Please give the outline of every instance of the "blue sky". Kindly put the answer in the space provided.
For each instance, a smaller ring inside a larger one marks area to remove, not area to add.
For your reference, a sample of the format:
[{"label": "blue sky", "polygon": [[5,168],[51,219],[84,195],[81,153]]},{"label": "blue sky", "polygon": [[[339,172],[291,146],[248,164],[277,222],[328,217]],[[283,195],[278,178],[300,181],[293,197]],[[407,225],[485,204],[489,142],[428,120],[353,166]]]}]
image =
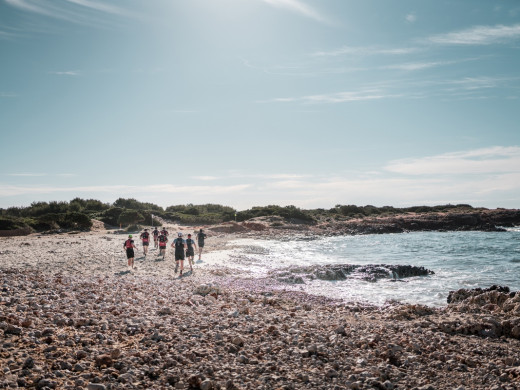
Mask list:
[{"label": "blue sky", "polygon": [[161,205],[217,203],[241,209],[271,204],[330,208],[337,204],[405,206],[468,203],[474,206],[520,208],[520,3],[515,0],[422,0],[113,0],[0,0],[0,207],[27,206],[33,201],[70,200],[77,196],[111,202],[122,196]]}]

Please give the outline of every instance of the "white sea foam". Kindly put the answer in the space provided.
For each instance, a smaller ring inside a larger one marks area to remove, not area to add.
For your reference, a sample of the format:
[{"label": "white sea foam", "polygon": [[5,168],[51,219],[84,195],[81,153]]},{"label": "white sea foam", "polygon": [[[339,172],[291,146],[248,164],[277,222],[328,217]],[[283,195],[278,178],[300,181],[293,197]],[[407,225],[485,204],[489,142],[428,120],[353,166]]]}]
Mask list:
[{"label": "white sea foam", "polygon": [[302,290],[315,294],[348,300],[364,301],[377,304],[390,300],[439,306],[445,305],[449,291],[464,288],[488,287],[494,284],[508,286],[513,290],[520,290],[520,229],[503,232],[423,232],[404,234],[366,235],[323,238],[309,241],[241,240],[232,243],[241,252],[230,257],[228,265],[243,271],[247,270],[258,277],[267,276],[270,270],[297,266],[317,266],[331,264],[388,264],[422,266],[433,271],[435,275],[404,278],[394,281],[390,277],[374,282],[352,279],[331,281],[323,280],[312,280],[302,284],[294,285],[288,284],[286,288]]}]

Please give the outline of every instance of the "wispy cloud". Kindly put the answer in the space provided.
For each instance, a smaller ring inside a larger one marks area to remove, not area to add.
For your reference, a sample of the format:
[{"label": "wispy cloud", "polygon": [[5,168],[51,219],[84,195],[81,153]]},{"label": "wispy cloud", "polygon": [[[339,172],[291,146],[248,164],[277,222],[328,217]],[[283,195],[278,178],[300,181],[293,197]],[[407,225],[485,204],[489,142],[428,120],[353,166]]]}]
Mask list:
[{"label": "wispy cloud", "polygon": [[250,184],[244,184],[224,186],[225,185],[213,186],[180,186],[169,184],[162,184],[160,185],[136,186],[120,185],[98,186],[77,186],[69,187],[47,186],[27,186],[5,185],[0,185],[0,196],[12,196],[38,194],[69,193],[99,193],[134,194],[164,193],[175,194],[184,194],[191,195],[194,193],[209,193],[217,195],[221,194],[238,193],[250,187]]},{"label": "wispy cloud", "polygon": [[219,177],[217,176],[195,176],[194,179],[204,181],[212,181],[219,180]]},{"label": "wispy cloud", "polygon": [[[478,206],[493,207],[517,207],[520,197],[520,146],[494,147],[443,154],[429,157],[391,161],[375,172],[340,172],[328,171],[318,175],[298,174],[258,174],[230,172],[219,177],[218,185],[186,185],[163,184],[149,185],[125,185],[49,186],[0,184],[0,197],[14,197],[18,200],[24,198],[29,202],[38,196],[50,199],[84,196],[107,199],[122,196],[160,200],[159,204],[170,205],[173,199],[189,199],[193,202],[226,204],[242,209],[258,205],[274,204],[313,208],[318,207],[331,207],[336,204],[367,204],[396,206],[468,203]],[[197,179],[211,181],[214,177],[201,177]],[[497,199],[503,199],[503,203],[497,205]]]},{"label": "wispy cloud", "polygon": [[396,95],[388,94],[381,90],[374,89],[370,90],[350,91],[327,94],[310,95],[298,97],[288,97],[272,99],[266,102],[274,102],[287,103],[294,102],[308,104],[333,103],[341,103],[361,101],[372,100],[378,100],[388,98],[394,98],[400,95]]},{"label": "wispy cloud", "polygon": [[11,173],[6,175],[9,175],[7,176],[20,177],[40,177],[48,175],[45,173]]},{"label": "wispy cloud", "polygon": [[382,68],[389,69],[395,69],[400,70],[411,71],[422,70],[442,66],[448,65],[454,62],[442,61],[438,61],[434,62],[422,62],[408,63],[389,65]]},{"label": "wispy cloud", "polygon": [[327,19],[316,10],[308,5],[299,0],[262,0],[268,4],[279,8],[283,8],[318,21],[328,23]]},{"label": "wispy cloud", "polygon": [[406,21],[410,23],[413,23],[417,21],[417,17],[415,13],[413,11],[405,16]]},{"label": "wispy cloud", "polygon": [[447,45],[486,45],[511,42],[520,39],[520,24],[508,26],[503,25],[491,26],[476,26],[468,29],[430,36],[427,41],[438,44]]},{"label": "wispy cloud", "polygon": [[2,30],[0,26],[0,40],[8,40],[13,38],[17,36],[16,34],[11,31],[8,31],[4,29],[3,28]]},{"label": "wispy cloud", "polygon": [[87,0],[67,0],[68,2],[87,8],[103,12],[115,14],[120,15],[127,15],[127,12],[120,8],[114,6],[99,2]]},{"label": "wispy cloud", "polygon": [[374,46],[361,47],[343,46],[343,47],[336,49],[328,51],[319,51],[312,54],[313,56],[326,57],[333,57],[347,55],[357,55],[361,56],[378,55],[404,55],[414,53],[419,51],[423,49],[415,47],[394,48],[372,47]]},{"label": "wispy cloud", "polygon": [[94,14],[100,15],[107,14],[122,16],[131,16],[129,12],[122,8],[96,1],[88,0],[65,0],[58,3],[57,2],[34,0],[4,0],[7,4],[22,11],[34,13],[53,18],[64,20],[75,23],[88,24],[92,24],[93,20],[92,18]]},{"label": "wispy cloud", "polygon": [[468,151],[458,152],[419,158],[398,160],[390,162],[385,168],[388,171],[401,174],[414,175],[450,175],[473,174],[494,174],[515,173],[520,174],[520,147],[516,146],[508,147],[502,147],[499,146]]},{"label": "wispy cloud", "polygon": [[74,76],[78,76],[81,75],[81,72],[76,70],[72,71],[51,71],[47,73],[55,75]]},{"label": "wispy cloud", "polygon": [[42,14],[49,16],[53,16],[51,12],[40,6],[41,2],[33,2],[29,0],[5,0],[6,3],[12,6],[22,10]]},{"label": "wispy cloud", "polygon": [[18,95],[11,93],[4,92],[0,92],[0,98],[13,98],[18,96]]}]

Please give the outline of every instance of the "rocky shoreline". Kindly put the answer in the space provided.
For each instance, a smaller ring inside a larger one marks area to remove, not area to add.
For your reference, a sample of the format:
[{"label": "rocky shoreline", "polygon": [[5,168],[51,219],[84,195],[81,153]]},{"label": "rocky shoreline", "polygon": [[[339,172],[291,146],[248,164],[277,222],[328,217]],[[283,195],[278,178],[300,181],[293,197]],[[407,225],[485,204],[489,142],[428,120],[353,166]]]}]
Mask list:
[{"label": "rocky shoreline", "polygon": [[384,389],[516,389],[520,384],[520,361],[519,318],[510,315],[518,312],[520,298],[499,291],[486,291],[440,310],[418,305],[390,305],[382,308],[336,302],[309,296],[272,291],[235,289],[232,284],[218,283],[199,284],[200,280],[188,278],[94,277],[83,278],[33,271],[3,270],[0,327],[3,334],[1,358],[0,388],[72,389]]},{"label": "rocky shoreline", "polygon": [[[501,287],[484,290],[461,290],[450,295],[450,303],[444,308],[392,303],[381,307],[316,297],[299,292],[279,290],[252,278],[240,278],[218,265],[222,250],[207,253],[202,264],[196,264],[194,271],[181,278],[174,274],[171,260],[137,258],[137,270],[128,270],[120,246],[121,237],[106,231],[52,236],[35,235],[0,239],[0,335],[0,388],[71,389],[365,389],[520,389],[520,295]],[[229,237],[215,233],[208,240],[208,250],[218,240],[220,249]]]}]

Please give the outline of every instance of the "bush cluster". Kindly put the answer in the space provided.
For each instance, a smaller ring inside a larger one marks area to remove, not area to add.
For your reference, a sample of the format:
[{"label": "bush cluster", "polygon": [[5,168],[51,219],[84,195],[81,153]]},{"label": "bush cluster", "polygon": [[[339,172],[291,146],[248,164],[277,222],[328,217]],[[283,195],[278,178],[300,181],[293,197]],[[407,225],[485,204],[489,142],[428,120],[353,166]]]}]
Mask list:
[{"label": "bush cluster", "polygon": [[5,209],[0,209],[0,230],[31,229],[38,231],[58,229],[89,229],[92,225],[91,219],[98,219],[107,225],[116,227],[155,226],[161,226],[160,219],[187,225],[214,224],[235,220],[239,222],[257,217],[272,216],[279,216],[292,223],[313,223],[319,220],[328,219],[362,218],[376,216],[387,216],[406,213],[432,213],[473,209],[469,204],[430,206],[419,206],[404,208],[395,208],[390,206],[378,207],[370,205],[363,206],[349,205],[337,205],[330,210],[321,209],[305,210],[291,205],[283,207],[275,205],[256,207],[238,212],[233,208],[216,204],[195,205],[191,204],[170,206],[165,209],[155,204],[138,201],[134,199],[119,198],[112,204],[104,203],[98,200],[76,198],[68,202],[34,202],[28,207],[12,207]]}]

